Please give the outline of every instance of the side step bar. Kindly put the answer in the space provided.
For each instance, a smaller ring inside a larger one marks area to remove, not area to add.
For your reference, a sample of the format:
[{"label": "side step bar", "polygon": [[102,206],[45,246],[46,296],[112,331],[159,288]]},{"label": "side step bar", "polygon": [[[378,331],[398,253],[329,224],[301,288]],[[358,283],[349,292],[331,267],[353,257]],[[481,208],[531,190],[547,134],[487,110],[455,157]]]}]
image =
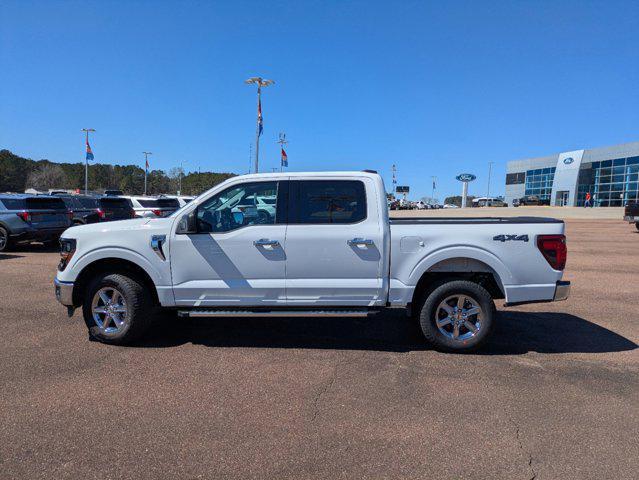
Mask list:
[{"label": "side step bar", "polygon": [[190,310],[178,310],[178,316],[183,317],[197,318],[212,317],[309,317],[341,317],[345,318],[364,317],[369,315],[371,311],[366,309],[358,310],[347,309],[341,310],[240,310],[198,309]]}]

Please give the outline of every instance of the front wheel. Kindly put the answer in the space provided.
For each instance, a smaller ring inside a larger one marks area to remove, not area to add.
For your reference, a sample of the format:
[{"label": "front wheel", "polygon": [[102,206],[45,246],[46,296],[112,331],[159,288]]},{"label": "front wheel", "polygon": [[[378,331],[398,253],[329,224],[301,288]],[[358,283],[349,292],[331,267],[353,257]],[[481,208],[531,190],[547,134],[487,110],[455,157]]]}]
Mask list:
[{"label": "front wheel", "polygon": [[86,289],[83,301],[83,316],[92,338],[104,343],[120,345],[127,344],[139,338],[149,328],[155,308],[152,300],[140,281],[123,274],[114,274],[104,273],[93,280]]},{"label": "front wheel", "polygon": [[455,280],[443,284],[438,287],[424,300],[418,313],[421,328],[425,337],[437,350],[451,352],[466,352],[478,349],[489,337],[493,327],[496,312],[492,298],[488,291],[478,284],[468,281]]}]

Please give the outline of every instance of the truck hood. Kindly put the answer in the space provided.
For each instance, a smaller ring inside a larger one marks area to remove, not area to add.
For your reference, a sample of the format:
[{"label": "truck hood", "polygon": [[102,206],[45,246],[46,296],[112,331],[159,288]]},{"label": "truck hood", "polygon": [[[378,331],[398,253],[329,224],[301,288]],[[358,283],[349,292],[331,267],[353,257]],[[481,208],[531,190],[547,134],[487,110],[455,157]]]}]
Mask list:
[{"label": "truck hood", "polygon": [[62,234],[62,238],[77,238],[98,235],[103,236],[112,233],[118,235],[127,232],[145,230],[151,232],[165,231],[168,234],[174,218],[159,218],[155,219],[143,218],[139,219],[132,219],[75,226],[68,229]]}]

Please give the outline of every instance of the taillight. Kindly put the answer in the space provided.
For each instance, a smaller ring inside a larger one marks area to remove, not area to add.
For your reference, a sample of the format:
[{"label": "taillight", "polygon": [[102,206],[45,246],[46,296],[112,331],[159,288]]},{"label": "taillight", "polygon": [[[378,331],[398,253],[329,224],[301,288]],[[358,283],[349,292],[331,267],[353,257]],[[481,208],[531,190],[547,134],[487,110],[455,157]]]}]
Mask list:
[{"label": "taillight", "polygon": [[96,211],[100,219],[104,219],[106,215],[104,210],[103,210],[100,208],[99,207]]},{"label": "taillight", "polygon": [[131,210],[130,212],[130,216],[131,218],[135,218],[136,217],[136,213],[135,210]]},{"label": "taillight", "polygon": [[151,211],[153,212],[152,213],[157,216],[162,216],[162,210],[156,209]]},{"label": "taillight", "polygon": [[567,258],[567,253],[566,240],[564,235],[541,235],[537,237],[537,245],[542,254],[554,270],[564,270]]},{"label": "taillight", "polygon": [[74,213],[73,211],[68,211],[67,213],[69,221],[73,221]]},{"label": "taillight", "polygon": [[29,212],[25,211],[21,211],[16,214],[18,216],[24,221],[26,222],[30,222],[31,220],[31,216]]}]

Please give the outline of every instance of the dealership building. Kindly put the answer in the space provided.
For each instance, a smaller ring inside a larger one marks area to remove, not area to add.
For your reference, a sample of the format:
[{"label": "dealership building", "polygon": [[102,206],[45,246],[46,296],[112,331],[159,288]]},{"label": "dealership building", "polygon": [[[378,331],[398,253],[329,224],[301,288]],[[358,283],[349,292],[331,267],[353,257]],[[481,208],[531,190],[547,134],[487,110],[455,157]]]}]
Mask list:
[{"label": "dealership building", "polygon": [[572,151],[541,157],[507,162],[507,169],[505,193],[505,199],[510,206],[513,200],[528,195],[535,195],[555,206],[583,206],[586,195],[589,191],[595,206],[623,206],[626,202],[639,199],[639,142],[583,150]]}]

